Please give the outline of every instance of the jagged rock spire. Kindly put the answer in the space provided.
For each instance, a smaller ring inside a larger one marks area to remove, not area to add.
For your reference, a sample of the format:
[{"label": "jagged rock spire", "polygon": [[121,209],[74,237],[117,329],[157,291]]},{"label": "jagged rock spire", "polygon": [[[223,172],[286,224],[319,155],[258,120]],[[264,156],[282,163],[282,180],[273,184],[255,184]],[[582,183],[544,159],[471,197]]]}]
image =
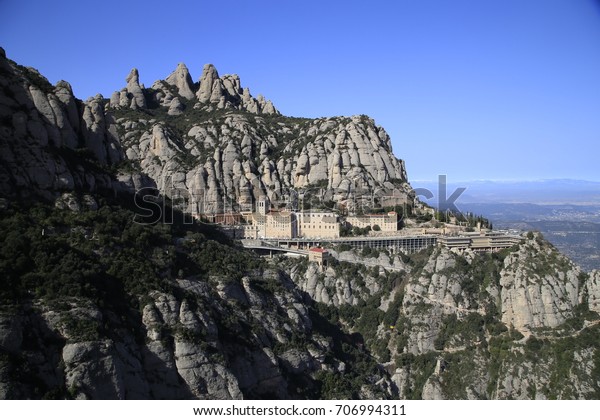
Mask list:
[{"label": "jagged rock spire", "polygon": [[126,78],[127,86],[119,91],[114,92],[110,99],[110,108],[122,108],[143,109],[147,108],[147,95],[153,95],[153,101],[164,107],[168,107],[170,116],[183,114],[188,104],[181,99],[193,100],[197,97],[198,103],[194,104],[194,108],[211,110],[218,109],[237,109],[259,114],[280,114],[271,102],[259,95],[255,98],[251,96],[248,88],[242,88],[239,76],[235,74],[220,76],[213,64],[205,64],[199,82],[199,87],[197,92],[189,71],[185,64],[179,63],[176,69],[164,80],[156,81],[152,86],[153,92],[144,91],[144,86],[139,83],[139,74],[136,68],[132,69]]},{"label": "jagged rock spire", "polygon": [[179,63],[176,69],[166,78],[166,82],[177,87],[179,95],[185,98],[190,100],[194,98],[193,85],[193,81],[188,70],[188,69],[184,63]]},{"label": "jagged rock spire", "polygon": [[128,93],[132,96],[131,101],[131,108],[135,109],[138,108],[146,108],[146,101],[143,92],[142,87],[139,83],[139,74],[137,69],[133,68],[130,72],[126,79],[127,85],[126,89]]},{"label": "jagged rock spire", "polygon": [[218,73],[214,65],[210,64],[206,64],[203,69],[203,71],[200,80],[200,87],[196,95],[198,99],[201,103],[206,103],[210,101],[213,95],[213,91],[216,83],[218,85],[220,81]]}]

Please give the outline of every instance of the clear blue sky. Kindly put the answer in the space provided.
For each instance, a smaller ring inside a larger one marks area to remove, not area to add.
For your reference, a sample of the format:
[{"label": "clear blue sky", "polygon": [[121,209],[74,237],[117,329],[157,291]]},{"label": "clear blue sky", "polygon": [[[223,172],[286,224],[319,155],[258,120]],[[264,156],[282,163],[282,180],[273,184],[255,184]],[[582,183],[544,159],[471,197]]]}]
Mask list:
[{"label": "clear blue sky", "polygon": [[600,155],[600,2],[596,0],[508,0],[282,1],[118,1],[0,0],[0,44],[14,61],[37,68],[53,83],[63,78],[72,84],[76,95],[84,99],[99,92],[106,96],[126,85],[124,79],[131,68],[136,66],[146,87],[169,74],[179,62],[185,62],[196,82],[205,63],[214,63],[221,74],[237,73],[254,95],[261,93],[287,115],[311,117],[362,114],[371,115],[391,136],[395,154],[406,161],[409,179],[436,179],[438,174],[447,174],[449,181],[480,179],[520,179],[565,178],[600,180],[598,162]]}]

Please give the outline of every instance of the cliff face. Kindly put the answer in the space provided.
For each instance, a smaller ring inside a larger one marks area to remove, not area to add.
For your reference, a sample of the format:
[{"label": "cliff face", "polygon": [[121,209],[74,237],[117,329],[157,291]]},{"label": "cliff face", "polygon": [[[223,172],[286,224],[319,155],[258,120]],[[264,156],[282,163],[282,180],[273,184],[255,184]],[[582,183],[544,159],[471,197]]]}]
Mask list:
[{"label": "cliff face", "polygon": [[[88,299],[74,298],[50,302],[32,301],[25,307],[14,307],[0,313],[0,346],[11,357],[0,368],[0,398],[23,398],[60,397],[102,399],[171,399],[194,398],[229,399],[254,398],[294,398],[318,395],[320,390],[314,376],[319,372],[344,372],[344,363],[333,356],[333,341],[313,327],[307,308],[295,286],[278,272],[255,273],[259,277],[244,277],[240,283],[226,279],[211,279],[207,282],[194,279],[177,279],[172,293],[152,291],[145,297],[140,317],[123,321],[118,319],[125,314],[109,310]],[[258,287],[270,283],[278,289],[269,294]],[[382,387],[372,386],[389,397],[393,396]],[[106,324],[112,324],[113,331],[105,330]]]},{"label": "cliff face", "polygon": [[518,254],[510,255],[505,262],[505,267],[501,274],[500,284],[503,288],[500,297],[502,304],[502,321],[506,324],[526,335],[530,329],[549,328],[554,328],[564,323],[572,314],[575,308],[580,302],[580,270],[566,257],[536,241],[531,241],[528,246],[521,248]]},{"label": "cliff face", "polygon": [[[142,225],[134,222],[132,213],[117,206],[102,204],[98,210],[76,212],[39,207],[20,209],[1,208],[0,233],[5,239],[0,248],[0,398],[182,399],[193,398],[229,399],[248,398],[392,398],[397,394],[389,376],[361,347],[354,337],[319,314],[313,303],[279,266],[233,246],[206,226]],[[334,385],[341,378],[349,384],[340,389]]]},{"label": "cliff face", "polygon": [[153,187],[170,197],[176,193],[187,197],[185,211],[218,212],[227,209],[245,209],[262,195],[284,202],[300,190],[301,197],[318,195],[325,200],[348,199],[351,190],[377,191],[377,197],[394,196],[396,201],[405,202],[410,192],[403,162],[392,155],[390,137],[368,117],[305,119],[283,117],[263,96],[252,97],[248,89],[242,89],[238,75],[219,76],[212,64],[205,66],[198,83],[193,83],[187,68],[182,64],[169,76],[147,88],[140,84],[138,71],[134,68],[126,78],[127,85],[108,100],[99,95],[82,102],[74,97],[70,85],[62,81],[53,86],[36,71],[13,63],[0,51],[0,85],[3,89],[0,104],[2,163],[0,190],[5,195],[18,195],[22,188],[55,199],[60,193],[79,190],[94,191],[100,188],[119,191]]},{"label": "cliff face", "polygon": [[123,157],[113,118],[105,113],[101,98],[94,98],[83,104],[73,96],[71,86],[66,82],[62,81],[53,86],[35,70],[14,64],[5,58],[4,51],[0,49],[0,127],[0,192],[5,196],[27,195],[33,193],[52,200],[62,191],[84,190],[94,192],[98,189],[113,189],[113,182],[106,172],[98,170],[97,166],[118,163]]},{"label": "cliff face", "polygon": [[305,271],[292,269],[292,278],[317,301],[333,306],[341,324],[364,337],[366,345],[391,374],[400,398],[449,399],[588,399],[600,396],[600,385],[597,374],[600,366],[599,335],[600,314],[597,304],[597,275],[583,273],[540,236],[536,234],[513,249],[490,255],[476,255],[468,251],[456,253],[440,248],[415,254],[402,263],[382,252],[378,258],[355,254],[355,261],[369,264],[375,261],[389,269],[335,263],[322,273],[310,265]]},{"label": "cliff face", "polygon": [[[22,278],[29,289],[0,312],[0,397],[5,398],[291,398],[354,398],[493,399],[598,398],[600,390],[598,379],[600,314],[595,304],[597,276],[582,274],[539,236],[501,254],[482,256],[433,248],[410,257],[358,255],[345,251],[344,259],[354,262],[332,262],[325,272],[307,261],[282,258],[250,268],[255,258],[223,245],[188,242],[184,247],[178,246],[172,262],[164,261],[165,246],[149,246],[138,265],[149,277],[160,260],[161,282],[143,286],[147,279],[133,280],[110,297],[112,268],[106,267],[92,295],[86,294],[87,279],[76,277],[84,292],[66,291],[59,298],[45,289],[59,286],[31,285],[31,278],[41,278],[38,267]],[[512,279],[515,266],[541,265],[540,253],[548,258],[542,267],[555,274],[533,275],[517,287]],[[199,265],[227,252],[238,257],[220,256],[209,271],[185,268],[179,261],[189,257]],[[104,251],[93,243],[82,249],[84,260]],[[568,284],[571,270],[579,291],[574,302],[572,288],[558,286]],[[529,300],[526,308],[519,299],[504,299],[517,291]],[[109,253],[98,265],[117,264]],[[70,242],[78,231],[62,234]],[[165,266],[178,275],[164,273]],[[553,294],[539,291],[551,287]],[[99,243],[107,240],[98,232]],[[31,252],[37,254],[35,240]]]}]

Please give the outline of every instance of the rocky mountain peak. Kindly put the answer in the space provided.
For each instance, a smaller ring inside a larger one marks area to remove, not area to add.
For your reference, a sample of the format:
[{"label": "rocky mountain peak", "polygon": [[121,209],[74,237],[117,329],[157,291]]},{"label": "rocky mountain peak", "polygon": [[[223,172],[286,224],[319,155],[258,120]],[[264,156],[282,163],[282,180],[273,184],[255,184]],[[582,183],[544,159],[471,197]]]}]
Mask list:
[{"label": "rocky mountain peak", "polygon": [[71,93],[73,92],[72,89],[72,87],[69,82],[62,80],[61,80],[56,83],[56,90],[65,89]]},{"label": "rocky mountain peak", "polygon": [[[189,70],[182,63],[164,80],[157,81],[148,89],[140,83],[139,71],[133,68],[125,78],[126,86],[112,95],[109,101],[99,95],[83,102],[74,97],[71,86],[63,80],[54,86],[33,70],[0,58],[0,70],[5,67],[0,84],[8,87],[9,94],[0,105],[0,117],[5,117],[7,132],[15,133],[5,139],[4,174],[0,173],[6,191],[16,192],[13,185],[27,186],[55,197],[67,191],[88,186],[112,189],[171,186],[191,191],[198,195],[188,211],[193,212],[223,211],[223,200],[250,205],[258,196],[266,194],[273,199],[285,197],[291,189],[310,189],[318,185],[329,200],[346,200],[359,179],[365,188],[374,188],[402,201],[407,199],[409,188],[403,162],[393,156],[389,136],[368,117],[309,119],[296,119],[281,116],[272,103],[261,95],[253,97],[236,74],[220,76],[213,64],[205,64],[199,84],[192,83]],[[118,165],[135,168],[135,172],[113,172],[113,181],[98,173],[88,173],[69,163],[72,157],[59,158],[39,148],[49,144],[55,148],[85,149],[86,156],[107,167]],[[25,113],[19,111],[20,103],[29,111]],[[33,160],[24,150],[37,156]]]},{"label": "rocky mountain peak", "polygon": [[139,84],[139,73],[137,69],[133,68],[125,79],[127,86],[120,91],[114,92],[110,100],[110,106],[113,107],[129,108],[134,109],[146,109],[147,107],[146,99],[144,93],[144,86]]},{"label": "rocky mountain peak", "polygon": [[164,80],[158,80],[153,84],[151,89],[146,89],[139,81],[139,73],[137,69],[133,68],[126,78],[126,87],[114,93],[111,97],[109,107],[114,108],[146,109],[156,105],[168,108],[168,114],[174,116],[182,114],[187,106],[191,106],[195,109],[210,111],[225,109],[240,110],[258,114],[280,114],[271,102],[260,95],[255,98],[251,96],[248,88],[242,88],[239,76],[235,74],[221,77],[213,64],[205,64],[199,82],[195,85],[185,64],[179,63],[176,69]]},{"label": "rocky mountain peak", "polygon": [[200,78],[200,88],[196,95],[198,99],[201,103],[206,103],[210,102],[213,97],[213,90],[215,92],[214,98],[218,100],[221,92],[216,92],[219,88],[219,82],[220,82],[218,73],[214,65],[210,64],[206,64],[203,69],[202,74]]},{"label": "rocky mountain peak", "polygon": [[133,68],[125,79],[128,85],[139,85],[139,73],[137,68]]},{"label": "rocky mountain peak", "polygon": [[199,83],[200,87],[196,94],[199,103],[195,107],[197,108],[208,107],[208,109],[236,109],[258,114],[280,114],[273,105],[260,94],[255,98],[251,96],[249,88],[242,88],[240,78],[237,74],[227,75],[220,77],[214,65],[210,64],[205,64]]},{"label": "rocky mountain peak", "polygon": [[189,100],[193,99],[195,97],[193,89],[193,82],[187,67],[184,63],[179,63],[177,67],[165,80],[168,83],[172,85],[177,87],[179,95]]}]

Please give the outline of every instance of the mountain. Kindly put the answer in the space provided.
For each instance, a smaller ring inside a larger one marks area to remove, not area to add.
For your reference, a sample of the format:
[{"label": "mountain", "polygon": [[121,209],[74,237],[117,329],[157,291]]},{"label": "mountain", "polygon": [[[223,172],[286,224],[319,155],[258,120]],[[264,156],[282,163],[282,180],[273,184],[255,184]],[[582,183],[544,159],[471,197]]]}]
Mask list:
[{"label": "mountain", "polygon": [[[322,194],[332,200],[347,201],[359,184],[403,201],[413,200],[402,161],[392,155],[388,135],[367,116],[306,119],[283,117],[268,100],[252,97],[235,76],[219,76],[213,66],[206,66],[198,83],[193,83],[184,65],[149,89],[140,84],[137,70],[127,76],[127,86],[107,99],[98,96],[82,101],[74,97],[66,81],[53,86],[36,71],[9,61],[0,51],[0,279],[0,398],[143,399],[336,398],[353,399],[600,399],[600,272],[584,272],[537,233],[529,233],[514,247],[490,255],[432,247],[410,255],[385,250],[336,248],[325,269],[308,260],[285,257],[262,258],[242,248],[211,225],[185,222],[180,213],[201,202],[217,211],[246,204],[264,193],[277,200],[291,189]],[[164,203],[174,216],[168,223],[158,223],[136,212],[135,191],[148,186],[171,198]],[[174,191],[186,190],[193,199],[181,206]],[[415,222],[430,210],[415,205]]]},{"label": "mountain", "polygon": [[198,83],[193,83],[187,68],[182,63],[165,80],[157,81],[150,89],[140,85],[138,71],[134,68],[126,78],[127,85],[108,100],[99,95],[82,102],[75,98],[69,83],[62,81],[53,86],[36,71],[7,60],[3,51],[0,55],[0,74],[3,92],[0,114],[4,130],[0,142],[2,165],[0,176],[0,192],[9,196],[36,193],[53,200],[64,192],[108,190],[119,192],[153,188],[170,197],[175,192],[186,194],[187,212],[217,212],[246,208],[263,195],[268,195],[272,202],[283,200],[293,191],[320,187],[328,200],[345,201],[358,186],[405,203],[410,191],[403,162],[393,155],[389,135],[366,116],[308,119],[283,117],[263,96],[252,97],[247,88],[242,89],[238,75],[219,76],[213,65],[206,65]]}]

